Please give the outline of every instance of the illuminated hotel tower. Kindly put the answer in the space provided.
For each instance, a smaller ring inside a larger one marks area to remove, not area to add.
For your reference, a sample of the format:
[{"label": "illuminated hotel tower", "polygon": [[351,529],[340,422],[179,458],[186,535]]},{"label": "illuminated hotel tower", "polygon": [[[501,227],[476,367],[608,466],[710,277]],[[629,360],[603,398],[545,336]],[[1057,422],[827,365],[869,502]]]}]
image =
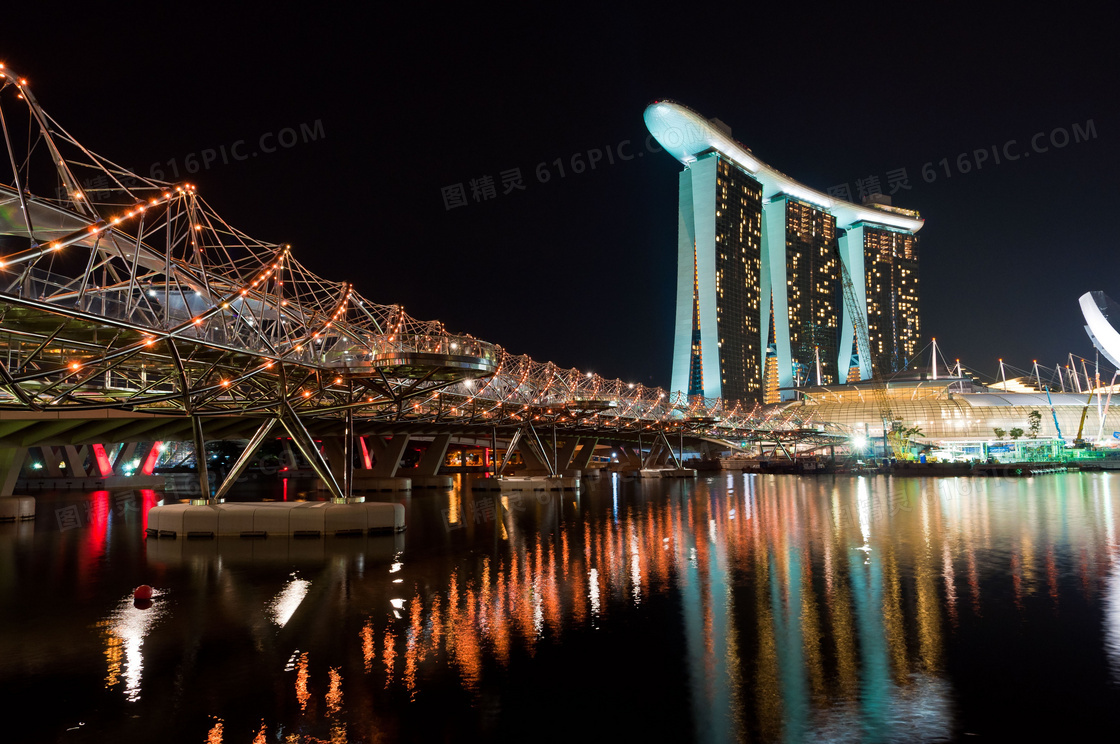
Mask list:
[{"label": "illuminated hotel tower", "polygon": [[[686,166],[680,175],[677,295],[672,390],[698,396],[747,401],[763,399],[764,389],[775,389],[767,371],[775,369],[783,398],[796,386],[848,382],[850,368],[858,368],[859,380],[871,377],[871,350],[884,371],[895,368],[894,359],[912,356],[918,333],[917,232],[924,223],[916,213],[880,203],[857,205],[814,191],[766,165],[733,139],[727,126],[668,100],[651,103],[643,115],[648,129],[664,149]],[[859,348],[855,325],[844,303],[838,252],[851,277],[857,307],[873,307],[873,317],[863,316],[873,348]]]},{"label": "illuminated hotel tower", "polygon": [[903,370],[917,352],[920,333],[919,288],[917,276],[918,252],[918,237],[912,233],[892,230],[868,224],[849,227],[849,233],[862,230],[866,275],[867,311],[868,330],[871,352],[880,370],[892,372]]},{"label": "illuminated hotel tower", "polygon": [[[750,398],[762,385],[762,359],[765,347],[760,345],[761,186],[729,161],[714,152],[701,156],[680,174],[679,207],[679,248],[681,261],[687,263],[686,271],[678,271],[677,331],[673,373],[674,384],[682,379],[689,395],[711,395],[708,391],[718,388],[720,397],[734,400]],[[687,346],[688,354],[675,353]],[[714,345],[719,353],[709,353]]]}]

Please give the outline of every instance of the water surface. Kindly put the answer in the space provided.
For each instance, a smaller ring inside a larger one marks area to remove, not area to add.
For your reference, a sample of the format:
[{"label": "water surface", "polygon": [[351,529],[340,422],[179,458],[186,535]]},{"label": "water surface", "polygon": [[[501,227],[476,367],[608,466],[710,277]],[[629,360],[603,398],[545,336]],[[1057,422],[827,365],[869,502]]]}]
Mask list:
[{"label": "water surface", "polygon": [[[4,740],[77,742],[716,741],[929,741],[1088,736],[1120,725],[1120,571],[1116,539],[1120,479],[1107,473],[1054,475],[1027,479],[947,479],[777,476],[734,473],[688,481],[585,480],[579,493],[414,492],[405,498],[409,528],[404,535],[360,538],[195,541],[145,539],[145,513],[162,495],[148,491],[41,495],[35,523],[0,525],[0,696],[8,713]],[[144,582],[158,591],[150,607],[137,608],[131,590]]]}]

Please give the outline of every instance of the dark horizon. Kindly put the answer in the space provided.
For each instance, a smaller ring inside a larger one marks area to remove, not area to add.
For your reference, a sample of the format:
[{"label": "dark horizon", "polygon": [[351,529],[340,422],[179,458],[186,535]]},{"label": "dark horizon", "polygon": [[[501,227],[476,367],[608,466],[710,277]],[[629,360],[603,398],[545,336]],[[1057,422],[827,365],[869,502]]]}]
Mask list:
[{"label": "dark horizon", "polygon": [[[150,176],[177,170],[232,224],[262,240],[291,243],[300,261],[327,279],[351,281],[368,297],[547,362],[668,388],[675,286],[677,161],[647,148],[642,110],[653,99],[671,98],[732,127],[734,137],[775,168],[821,191],[875,176],[896,205],[921,212],[922,337],[988,379],[997,376],[999,357],[1021,369],[1064,362],[1068,353],[1095,359],[1076,298],[1095,289],[1120,299],[1108,214],[1117,200],[1117,103],[1104,85],[1118,68],[1101,27],[1062,18],[950,17],[826,17],[799,21],[794,36],[763,32],[788,21],[774,9],[754,12],[749,44],[719,44],[655,18],[550,20],[545,25],[476,19],[440,24],[410,17],[317,10],[313,22],[260,10],[227,11],[213,24],[195,27],[165,10],[120,23],[114,18],[40,18],[34,21],[78,59],[45,47],[35,32],[0,44],[0,61],[27,77],[43,108],[89,149]],[[447,209],[443,189],[462,183],[467,205]],[[890,193],[890,174],[905,168],[911,188]],[[108,42],[132,36],[151,42],[151,49]],[[520,169],[523,190],[507,185],[512,169]]]}]

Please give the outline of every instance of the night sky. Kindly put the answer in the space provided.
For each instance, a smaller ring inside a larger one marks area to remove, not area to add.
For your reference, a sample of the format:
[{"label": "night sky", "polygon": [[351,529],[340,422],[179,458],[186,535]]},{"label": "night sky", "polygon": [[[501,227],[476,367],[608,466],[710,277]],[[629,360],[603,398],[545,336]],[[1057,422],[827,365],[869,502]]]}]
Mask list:
[{"label": "night sky", "polygon": [[[291,243],[299,260],[326,278],[353,281],[364,296],[537,358],[632,381],[668,386],[672,351],[679,164],[667,154],[647,151],[642,111],[654,99],[671,98],[733,127],[733,136],[774,167],[821,191],[874,176],[889,194],[888,173],[905,168],[911,188],[894,192],[894,205],[920,210],[924,336],[984,376],[995,376],[999,356],[1020,367],[1064,361],[1069,352],[1094,358],[1076,300],[1084,291],[1101,290],[1120,301],[1117,216],[1120,113],[1116,92],[1118,57],[1106,19],[1027,10],[984,18],[945,4],[916,14],[811,11],[807,6],[749,7],[739,18],[683,4],[671,14],[644,7],[626,16],[561,8],[553,17],[451,16],[429,4],[421,10],[230,9],[208,10],[194,4],[130,11],[106,5],[102,16],[6,16],[0,36],[0,60],[27,78],[43,107],[88,148],[143,173],[173,178],[173,164],[226,220],[261,240]],[[442,189],[461,183],[468,202],[448,210]],[[502,172],[520,168],[524,189],[504,193]],[[595,149],[603,153],[594,170],[573,173],[572,159],[586,163]],[[208,167],[187,171],[206,149],[217,152]],[[494,197],[485,200],[484,177],[493,179]]]}]

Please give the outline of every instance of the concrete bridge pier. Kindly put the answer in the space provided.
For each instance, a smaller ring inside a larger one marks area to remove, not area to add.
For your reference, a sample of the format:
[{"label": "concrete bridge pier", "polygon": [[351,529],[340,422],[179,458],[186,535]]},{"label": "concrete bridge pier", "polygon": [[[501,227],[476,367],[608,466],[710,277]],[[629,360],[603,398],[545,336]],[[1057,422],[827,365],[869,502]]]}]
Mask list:
[{"label": "concrete bridge pier", "polygon": [[652,469],[662,467],[667,460],[669,454],[661,441],[655,440],[651,446],[648,455],[646,455],[643,461],[643,469]]},{"label": "concrete bridge pier", "polygon": [[26,449],[22,464],[26,466],[29,452],[35,467],[22,474],[24,487],[33,490],[71,489],[160,488],[166,484],[165,477],[148,474],[145,466],[155,464],[152,459],[159,442],[129,442],[122,444],[111,462],[106,449],[107,445],[97,443],[89,445],[39,445]]},{"label": "concrete bridge pier", "polygon": [[538,475],[549,475],[553,473],[547,454],[535,447],[533,442],[523,435],[517,442],[517,448],[525,465],[525,469],[519,474],[529,476]]},{"label": "concrete bridge pier", "polygon": [[453,477],[449,475],[440,475],[439,470],[443,463],[451,440],[451,434],[440,434],[435,437],[425,451],[415,471],[411,476],[413,487],[419,487],[449,489],[453,487],[454,481]]},{"label": "concrete bridge pier", "polygon": [[[83,445],[79,447],[74,445],[65,445],[63,448],[63,453],[69,474],[78,477],[85,477],[90,475],[86,462],[93,459],[93,455],[91,449],[88,445]],[[102,475],[99,471],[96,475]]]},{"label": "concrete bridge pier", "polygon": [[635,475],[642,469],[643,465],[642,451],[639,446],[636,450],[633,446],[623,445],[618,445],[617,449],[621,455],[619,471],[625,473]]},{"label": "concrete bridge pier", "polygon": [[598,468],[593,471],[590,468],[591,461],[597,444],[597,438],[578,438],[577,440],[580,444],[578,451],[572,456],[570,466],[572,469],[580,471],[583,476],[598,476]]},{"label": "concrete bridge pier", "polygon": [[50,478],[63,478],[67,475],[61,466],[61,461],[57,453],[55,452],[54,447],[43,445],[38,448],[40,452],[44,476]]},{"label": "concrete bridge pier", "polygon": [[398,434],[387,440],[379,436],[372,436],[365,438],[370,454],[374,460],[373,468],[354,471],[354,491],[411,491],[413,481],[407,477],[397,476],[401,458],[409,442],[409,434]]},{"label": "concrete bridge pier", "polygon": [[120,476],[126,475],[130,463],[138,461],[138,464],[134,470],[139,470],[159,443],[148,440],[147,442],[130,442],[125,444],[118,453],[113,463],[113,475]]},{"label": "concrete bridge pier", "polygon": [[28,449],[23,447],[0,448],[0,497],[11,497],[25,461]]},{"label": "concrete bridge pier", "polygon": [[565,477],[580,477],[580,468],[572,462],[580,441],[579,437],[572,437],[565,441],[563,447],[556,451],[556,460],[554,464],[556,474]]}]

